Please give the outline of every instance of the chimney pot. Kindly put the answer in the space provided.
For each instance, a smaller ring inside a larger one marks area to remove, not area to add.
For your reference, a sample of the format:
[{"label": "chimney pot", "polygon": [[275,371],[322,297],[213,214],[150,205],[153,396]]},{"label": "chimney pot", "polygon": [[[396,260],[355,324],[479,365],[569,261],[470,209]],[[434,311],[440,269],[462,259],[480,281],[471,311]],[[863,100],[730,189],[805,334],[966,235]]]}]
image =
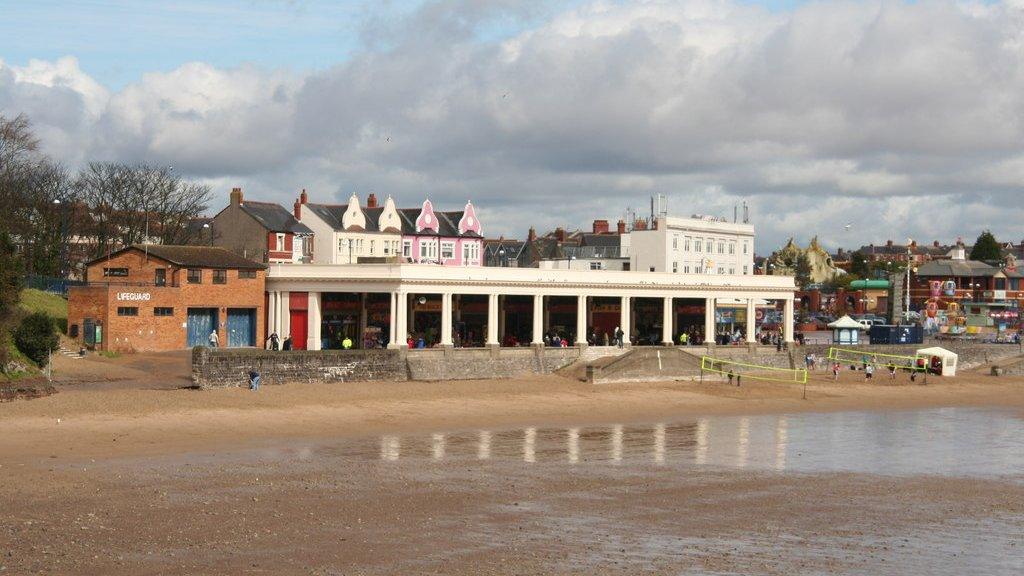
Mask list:
[{"label": "chimney pot", "polygon": [[564,228],[558,227],[555,232],[555,237],[558,242],[564,242],[566,236]]},{"label": "chimney pot", "polygon": [[607,234],[609,231],[609,222],[606,220],[593,220],[593,234]]},{"label": "chimney pot", "polygon": [[528,232],[528,242],[532,242],[536,240],[537,237],[535,228],[531,226]]},{"label": "chimney pot", "polygon": [[230,203],[233,205],[241,205],[243,202],[243,195],[241,187],[233,187],[230,196]]},{"label": "chimney pot", "polygon": [[624,220],[620,219],[617,223],[617,233],[620,235],[624,235],[626,232],[626,224]]},{"label": "chimney pot", "polygon": [[893,245],[893,241],[891,240],[887,240],[887,247],[892,247]]},{"label": "chimney pot", "polygon": [[374,208],[378,207],[378,202],[377,198],[374,193],[370,193],[367,198],[367,208]]},{"label": "chimney pot", "polygon": [[296,200],[293,206],[293,215],[297,220],[301,220],[301,210],[302,204],[300,200]]},{"label": "chimney pot", "polygon": [[300,196],[300,203],[303,204],[307,204],[308,202],[308,196],[306,190],[307,189],[302,189]]}]

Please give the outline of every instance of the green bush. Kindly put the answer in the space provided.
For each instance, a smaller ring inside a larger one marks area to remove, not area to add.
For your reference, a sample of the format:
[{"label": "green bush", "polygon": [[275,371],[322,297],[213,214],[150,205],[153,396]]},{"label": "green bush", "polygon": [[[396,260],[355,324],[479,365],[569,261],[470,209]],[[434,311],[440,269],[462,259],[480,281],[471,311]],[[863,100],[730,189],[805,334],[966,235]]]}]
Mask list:
[{"label": "green bush", "polygon": [[56,331],[56,327],[52,318],[44,313],[38,312],[26,316],[19,325],[14,334],[14,343],[23,354],[40,366],[45,366],[48,361],[49,353],[57,348],[59,341]]}]

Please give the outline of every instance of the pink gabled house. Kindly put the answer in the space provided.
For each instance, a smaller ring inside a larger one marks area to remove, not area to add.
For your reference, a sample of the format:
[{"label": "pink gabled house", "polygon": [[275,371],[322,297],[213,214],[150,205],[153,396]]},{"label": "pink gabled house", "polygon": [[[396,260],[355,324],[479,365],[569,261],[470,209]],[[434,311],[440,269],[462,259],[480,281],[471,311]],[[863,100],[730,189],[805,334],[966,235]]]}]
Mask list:
[{"label": "pink gabled house", "polygon": [[482,228],[472,203],[468,201],[462,211],[439,212],[434,209],[429,199],[424,201],[421,209],[402,209],[398,210],[402,223],[402,256],[411,262],[436,264],[448,266],[483,266],[483,243]]}]

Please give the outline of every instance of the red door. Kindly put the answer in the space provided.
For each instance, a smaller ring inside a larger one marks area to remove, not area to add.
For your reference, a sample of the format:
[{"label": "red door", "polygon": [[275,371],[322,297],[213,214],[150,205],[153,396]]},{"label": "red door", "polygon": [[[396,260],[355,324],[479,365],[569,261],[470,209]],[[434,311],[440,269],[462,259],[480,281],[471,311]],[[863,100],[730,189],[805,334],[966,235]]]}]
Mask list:
[{"label": "red door", "polygon": [[292,339],[292,347],[296,350],[305,350],[307,347],[307,322],[308,314],[307,310],[290,310],[290,335]]}]

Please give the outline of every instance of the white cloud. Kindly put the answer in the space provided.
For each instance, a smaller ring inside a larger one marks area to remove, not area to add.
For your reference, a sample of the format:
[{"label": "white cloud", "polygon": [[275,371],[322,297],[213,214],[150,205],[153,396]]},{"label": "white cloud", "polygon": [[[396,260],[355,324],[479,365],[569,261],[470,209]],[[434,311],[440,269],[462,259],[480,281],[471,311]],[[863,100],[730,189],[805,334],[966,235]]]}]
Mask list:
[{"label": "white cloud", "polygon": [[[719,0],[596,2],[559,15],[502,41],[479,41],[467,29],[511,2],[468,3],[433,1],[395,28],[377,30],[379,44],[328,70],[301,73],[248,67],[223,69],[196,62],[165,73],[153,73],[112,94],[81,71],[73,57],[16,68],[0,63],[0,112],[30,114],[49,151],[73,164],[92,157],[163,162],[218,183],[238,182],[257,194],[287,203],[303,186],[320,198],[374,191],[413,205],[426,196],[454,206],[471,197],[489,219],[490,232],[521,235],[530,223],[586,226],[593,217],[618,217],[627,206],[647,206],[647,194],[666,192],[678,213],[729,211],[736,202],[749,200],[762,235],[762,252],[791,235],[851,245],[887,238],[972,236],[984,227],[1012,237],[1020,203],[1021,143],[1024,139],[1024,18],[1019,1],[991,5],[933,0],[912,3],[821,1],[785,13]],[[854,211],[860,223],[849,233],[838,233]]]}]

